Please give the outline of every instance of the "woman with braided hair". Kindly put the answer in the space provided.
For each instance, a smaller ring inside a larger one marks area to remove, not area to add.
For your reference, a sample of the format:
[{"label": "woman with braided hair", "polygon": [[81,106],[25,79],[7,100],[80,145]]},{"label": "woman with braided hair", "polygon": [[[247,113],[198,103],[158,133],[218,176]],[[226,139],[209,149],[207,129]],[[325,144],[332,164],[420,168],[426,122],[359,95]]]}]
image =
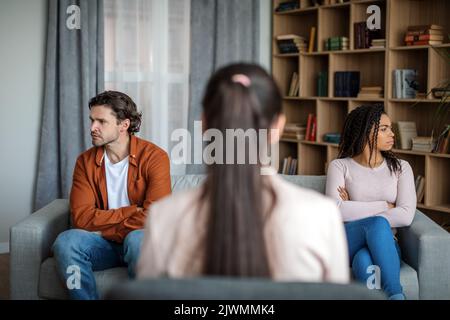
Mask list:
[{"label": "woman with braided hair", "polygon": [[[196,188],[174,194],[153,205],[147,223],[137,273],[138,278],[165,276],[177,278],[201,276],[260,277],[283,281],[298,281],[348,283],[350,274],[344,228],[338,208],[333,201],[317,192],[296,186],[277,176],[275,168],[264,166],[260,159],[252,163],[248,161],[253,144],[249,141],[240,147],[229,150],[226,146],[230,136],[227,131],[258,131],[255,145],[259,145],[261,133],[268,137],[268,143],[273,144],[278,142],[285,120],[281,107],[281,95],[272,77],[261,67],[251,64],[233,64],[218,70],[209,81],[202,103],[203,109],[203,126],[205,130],[213,129],[220,134],[224,143],[216,153],[221,153],[226,162],[214,162],[207,165],[207,177],[204,183]],[[239,162],[240,153],[247,156],[243,164]],[[263,168],[270,174],[260,175]],[[267,129],[276,129],[268,133]]]},{"label": "woman with braided hair", "polygon": [[394,144],[394,135],[391,122],[384,110],[383,105],[364,105],[357,108],[348,115],[343,129],[338,158],[330,163],[327,175],[326,194],[334,199],[339,206],[345,225],[351,266],[354,277],[361,282],[367,283],[374,271],[379,267],[382,288],[391,299],[401,300],[405,299],[400,281],[400,249],[395,237],[395,228],[408,226],[412,223],[416,207],[416,197],[413,173],[410,165],[405,161],[398,159],[392,151]]}]

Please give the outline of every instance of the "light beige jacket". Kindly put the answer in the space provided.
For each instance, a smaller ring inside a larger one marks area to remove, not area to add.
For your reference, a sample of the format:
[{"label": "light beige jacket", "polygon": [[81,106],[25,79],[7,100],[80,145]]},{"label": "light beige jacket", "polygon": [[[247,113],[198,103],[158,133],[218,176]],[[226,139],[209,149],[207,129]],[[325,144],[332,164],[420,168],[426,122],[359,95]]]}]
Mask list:
[{"label": "light beige jacket", "polygon": [[[348,283],[350,274],[347,246],[343,224],[338,208],[333,201],[314,191],[297,187],[275,175],[269,177],[276,193],[277,203],[266,223],[265,234],[271,273],[274,280],[285,281]],[[203,253],[203,241],[205,234],[205,210],[198,210],[198,203],[201,192],[201,187],[169,196],[153,204],[146,225],[140,260],[137,267],[137,277],[142,278],[166,276],[176,278],[201,276]]]}]

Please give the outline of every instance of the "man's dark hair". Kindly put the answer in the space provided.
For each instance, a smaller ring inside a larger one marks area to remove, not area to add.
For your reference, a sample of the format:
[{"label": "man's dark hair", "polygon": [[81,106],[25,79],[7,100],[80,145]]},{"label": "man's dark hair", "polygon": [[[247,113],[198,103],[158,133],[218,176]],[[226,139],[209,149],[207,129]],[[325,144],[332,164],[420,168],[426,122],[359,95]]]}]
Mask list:
[{"label": "man's dark hair", "polygon": [[111,108],[118,122],[128,119],[130,120],[130,126],[127,131],[132,134],[139,132],[142,118],[142,113],[137,111],[137,106],[129,96],[123,93],[115,91],[105,91],[92,98],[89,102],[89,109],[95,106],[99,106],[103,105],[107,106]]}]

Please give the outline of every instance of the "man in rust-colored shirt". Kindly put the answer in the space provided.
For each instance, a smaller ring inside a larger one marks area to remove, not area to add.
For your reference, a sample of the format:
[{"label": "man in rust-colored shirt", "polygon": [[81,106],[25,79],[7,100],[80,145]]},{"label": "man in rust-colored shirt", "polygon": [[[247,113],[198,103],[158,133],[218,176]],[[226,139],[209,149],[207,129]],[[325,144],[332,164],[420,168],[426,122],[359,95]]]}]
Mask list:
[{"label": "man in rust-colored shirt", "polygon": [[171,193],[170,172],[169,159],[166,152],[150,142],[137,138],[134,134],[140,130],[141,115],[132,99],[123,93],[108,90],[91,99],[89,103],[92,141],[93,147],[80,155],[76,162],[70,199],[71,216],[73,228],[60,234],[53,245],[53,249],[59,272],[73,299],[99,299],[93,271],[128,265],[128,275],[134,278],[135,266],[139,256],[145,222],[151,204]]}]

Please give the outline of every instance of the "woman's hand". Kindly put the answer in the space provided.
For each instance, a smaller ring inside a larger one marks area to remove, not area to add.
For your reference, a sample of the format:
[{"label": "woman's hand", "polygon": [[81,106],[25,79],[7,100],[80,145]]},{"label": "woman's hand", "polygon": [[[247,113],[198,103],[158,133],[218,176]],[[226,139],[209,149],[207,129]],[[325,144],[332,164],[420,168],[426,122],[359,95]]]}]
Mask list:
[{"label": "woman's hand", "polygon": [[348,201],[350,200],[347,190],[346,191],[345,187],[338,187],[338,189],[337,189],[342,200],[344,201]]}]

